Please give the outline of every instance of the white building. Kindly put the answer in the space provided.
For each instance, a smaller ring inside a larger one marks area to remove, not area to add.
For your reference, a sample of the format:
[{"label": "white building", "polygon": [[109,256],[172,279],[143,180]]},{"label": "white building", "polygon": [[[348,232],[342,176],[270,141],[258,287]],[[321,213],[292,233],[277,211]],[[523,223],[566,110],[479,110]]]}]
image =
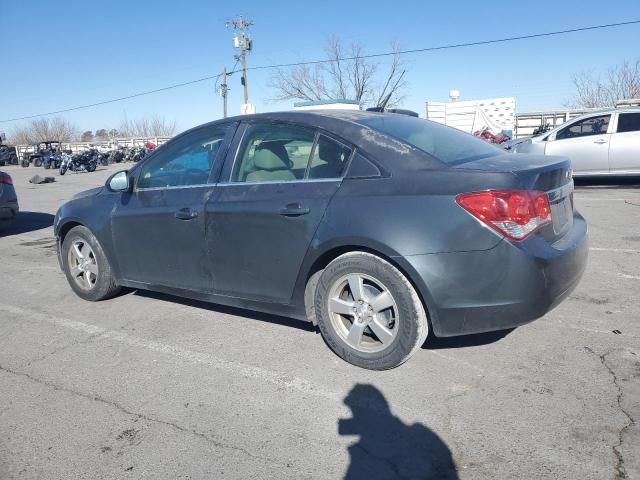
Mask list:
[{"label": "white building", "polygon": [[426,118],[470,133],[487,128],[495,134],[503,130],[513,131],[515,126],[516,98],[512,97],[485,99],[464,101],[456,101],[460,93],[454,90],[450,94],[451,102],[426,102]]}]

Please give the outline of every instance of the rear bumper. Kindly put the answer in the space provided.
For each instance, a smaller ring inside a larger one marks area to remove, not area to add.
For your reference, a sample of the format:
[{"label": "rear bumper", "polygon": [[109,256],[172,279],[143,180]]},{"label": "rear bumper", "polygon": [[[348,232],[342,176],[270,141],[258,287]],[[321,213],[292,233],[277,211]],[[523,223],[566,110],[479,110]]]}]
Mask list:
[{"label": "rear bumper", "polygon": [[452,336],[500,330],[520,326],[543,316],[570,294],[579,282],[586,266],[588,250],[587,227],[585,219],[575,212],[573,226],[561,239],[552,244],[535,235],[521,242],[502,241],[491,250],[408,256],[404,258],[416,274],[416,283],[428,307],[434,333],[438,336]]}]

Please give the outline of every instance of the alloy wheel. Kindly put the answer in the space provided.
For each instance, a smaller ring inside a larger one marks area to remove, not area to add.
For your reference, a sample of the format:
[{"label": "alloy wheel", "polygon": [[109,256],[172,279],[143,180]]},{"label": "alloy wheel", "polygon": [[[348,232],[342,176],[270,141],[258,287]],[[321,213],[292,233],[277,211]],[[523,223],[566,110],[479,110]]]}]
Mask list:
[{"label": "alloy wheel", "polygon": [[399,314],[396,302],[390,291],[383,283],[371,276],[363,274],[353,273],[339,278],[331,288],[328,300],[328,310],[333,328],[344,341],[353,348],[361,352],[372,353],[381,351],[389,347],[398,334],[399,326]]},{"label": "alloy wheel", "polygon": [[77,285],[84,290],[90,290],[95,287],[98,277],[98,267],[96,257],[89,243],[81,239],[77,239],[72,242],[68,252],[68,265],[70,273]]}]

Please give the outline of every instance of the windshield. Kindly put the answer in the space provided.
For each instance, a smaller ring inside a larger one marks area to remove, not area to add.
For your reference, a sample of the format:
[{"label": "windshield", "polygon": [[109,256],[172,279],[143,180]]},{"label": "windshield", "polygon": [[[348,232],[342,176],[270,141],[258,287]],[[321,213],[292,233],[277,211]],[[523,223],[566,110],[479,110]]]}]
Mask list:
[{"label": "windshield", "polygon": [[479,159],[504,154],[503,150],[493,146],[484,141],[456,129],[430,121],[405,115],[393,114],[378,115],[360,120],[356,122],[405,142],[419,149],[440,161],[450,165],[468,162]]}]

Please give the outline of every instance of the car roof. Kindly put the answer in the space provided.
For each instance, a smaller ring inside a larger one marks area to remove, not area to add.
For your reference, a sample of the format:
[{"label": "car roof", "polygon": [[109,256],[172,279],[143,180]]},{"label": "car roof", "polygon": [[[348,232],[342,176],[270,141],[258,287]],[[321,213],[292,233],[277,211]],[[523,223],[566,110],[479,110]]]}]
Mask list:
[{"label": "car roof", "polygon": [[312,110],[302,110],[280,111],[269,112],[235,116],[216,120],[194,128],[198,128],[219,123],[256,119],[261,120],[288,121],[295,122],[299,121],[303,123],[314,123],[312,118],[332,119],[354,123],[358,121],[383,115],[398,115],[400,114],[385,112],[377,112],[357,110],[333,109],[314,109]]}]

